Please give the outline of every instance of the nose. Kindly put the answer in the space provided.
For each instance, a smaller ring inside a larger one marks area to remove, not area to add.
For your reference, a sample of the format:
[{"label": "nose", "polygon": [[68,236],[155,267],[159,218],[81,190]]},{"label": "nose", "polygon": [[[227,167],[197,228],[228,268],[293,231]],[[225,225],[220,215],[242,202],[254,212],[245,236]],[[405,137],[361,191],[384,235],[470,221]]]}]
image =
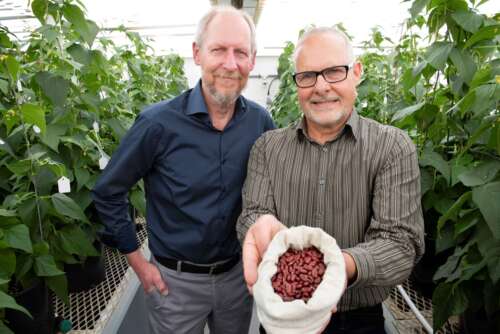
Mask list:
[{"label": "nose", "polygon": [[321,74],[317,76],[317,80],[315,85],[314,88],[319,91],[327,91],[331,89],[331,84],[326,81],[323,76]]},{"label": "nose", "polygon": [[224,68],[228,70],[233,70],[237,69],[237,65],[235,56],[234,51],[235,50],[230,50],[229,53],[228,51],[224,60]]}]

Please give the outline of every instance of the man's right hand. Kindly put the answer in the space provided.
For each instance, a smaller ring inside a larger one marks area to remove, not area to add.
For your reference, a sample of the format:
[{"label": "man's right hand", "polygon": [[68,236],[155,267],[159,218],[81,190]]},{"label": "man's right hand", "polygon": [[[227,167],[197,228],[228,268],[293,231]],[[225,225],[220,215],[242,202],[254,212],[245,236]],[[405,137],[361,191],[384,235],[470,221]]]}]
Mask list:
[{"label": "man's right hand", "polygon": [[259,217],[256,221],[249,229],[245,237],[243,244],[242,251],[244,275],[249,292],[252,293],[252,286],[256,283],[258,276],[257,269],[268,246],[275,234],[286,227],[272,215],[267,214]]},{"label": "man's right hand", "polygon": [[138,277],[144,289],[145,293],[151,293],[156,289],[163,295],[168,295],[168,288],[161,275],[158,267],[151,263],[146,260],[140,250],[137,250],[131,253],[126,254],[127,260],[129,264],[132,268]]}]

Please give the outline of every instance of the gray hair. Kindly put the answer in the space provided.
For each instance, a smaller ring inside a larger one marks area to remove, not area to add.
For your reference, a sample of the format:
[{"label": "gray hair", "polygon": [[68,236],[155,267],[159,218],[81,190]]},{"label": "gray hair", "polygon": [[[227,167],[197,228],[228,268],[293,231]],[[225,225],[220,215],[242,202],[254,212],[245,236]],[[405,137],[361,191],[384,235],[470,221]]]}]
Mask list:
[{"label": "gray hair", "polygon": [[206,31],[210,23],[218,14],[225,13],[231,13],[239,15],[245,20],[250,29],[251,45],[250,45],[252,53],[256,52],[256,29],[253,20],[250,15],[243,11],[244,10],[239,10],[231,6],[223,5],[219,5],[217,6],[213,6],[200,20],[198,24],[194,42],[199,46],[201,46],[203,42],[205,37]]},{"label": "gray hair", "polygon": [[299,37],[293,54],[294,66],[296,66],[297,57],[301,47],[307,39],[313,35],[322,34],[330,34],[339,37],[343,39],[345,43],[345,47],[348,58],[348,62],[354,61],[354,56],[352,44],[350,38],[342,31],[334,27],[312,27],[306,30],[305,30],[303,34]]}]

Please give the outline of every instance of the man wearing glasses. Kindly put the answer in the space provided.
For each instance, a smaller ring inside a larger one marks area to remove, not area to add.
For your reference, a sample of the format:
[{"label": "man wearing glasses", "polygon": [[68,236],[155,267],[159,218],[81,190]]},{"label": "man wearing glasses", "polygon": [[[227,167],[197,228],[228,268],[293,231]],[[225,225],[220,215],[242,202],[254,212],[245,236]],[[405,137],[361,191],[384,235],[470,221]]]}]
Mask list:
[{"label": "man wearing glasses", "polygon": [[334,237],[343,251],[348,281],[347,288],[324,333],[385,333],[381,303],[388,295],[391,288],[408,277],[414,265],[423,254],[423,220],[420,201],[420,183],[416,149],[410,138],[401,130],[359,116],[354,109],[356,89],[362,74],[362,65],[354,60],[351,43],[344,34],[332,28],[315,28],[304,33],[298,42],[294,56],[296,73],[293,77],[297,86],[298,98],[303,114],[302,120],[294,126],[265,133],[257,140],[252,149],[243,194],[243,210],[237,224],[238,236],[243,242],[243,258],[245,279],[250,290],[257,279],[257,267],[270,241],[278,231],[289,226],[305,225],[321,228]]}]

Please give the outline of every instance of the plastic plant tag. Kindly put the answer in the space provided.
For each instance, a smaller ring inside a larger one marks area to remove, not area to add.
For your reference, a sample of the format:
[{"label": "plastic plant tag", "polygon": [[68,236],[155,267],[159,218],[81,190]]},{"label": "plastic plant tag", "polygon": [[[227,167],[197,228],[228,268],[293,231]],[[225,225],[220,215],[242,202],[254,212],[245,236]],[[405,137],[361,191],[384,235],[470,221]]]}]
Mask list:
[{"label": "plastic plant tag", "polygon": [[104,170],[107,165],[109,161],[109,157],[105,154],[102,154],[99,160],[99,166],[100,170]]},{"label": "plastic plant tag", "polygon": [[58,183],[58,189],[59,193],[67,193],[71,192],[70,182],[68,178],[63,176],[64,177],[59,178]]},{"label": "plastic plant tag", "polygon": [[4,145],[5,143],[1,138],[0,141],[0,145]]},{"label": "plastic plant tag", "polygon": [[20,80],[18,80],[17,83],[17,88],[20,93],[23,89],[22,90],[22,85]]},{"label": "plastic plant tag", "polygon": [[94,121],[92,125],[94,130],[96,133],[99,132],[99,126],[98,122]]},{"label": "plastic plant tag", "polygon": [[38,126],[34,125],[33,127],[33,131],[37,134],[40,134],[41,130]]}]

